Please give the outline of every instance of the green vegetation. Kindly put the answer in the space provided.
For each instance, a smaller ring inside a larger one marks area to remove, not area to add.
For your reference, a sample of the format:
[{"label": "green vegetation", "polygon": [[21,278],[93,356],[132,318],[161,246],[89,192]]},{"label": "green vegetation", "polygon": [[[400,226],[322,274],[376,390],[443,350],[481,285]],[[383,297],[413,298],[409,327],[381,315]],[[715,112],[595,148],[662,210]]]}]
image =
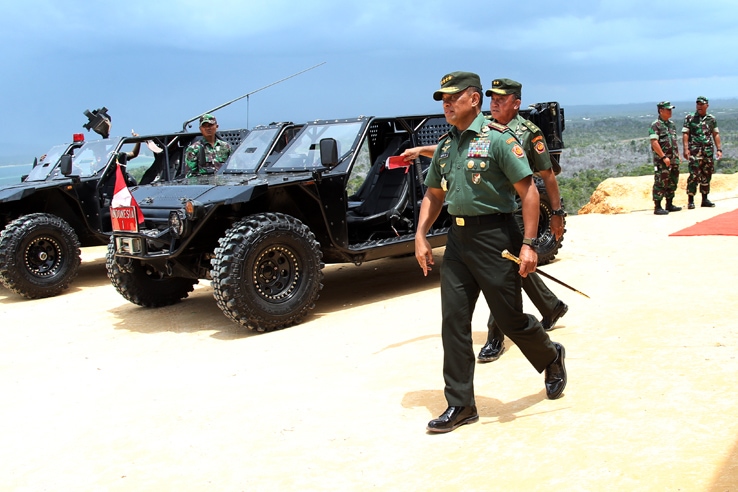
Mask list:
[{"label": "green vegetation", "polygon": [[[567,114],[566,129],[564,133],[565,148],[561,157],[562,173],[557,177],[567,213],[574,214],[588,202],[593,192],[601,182],[608,178],[653,175],[653,170],[648,128],[656,118],[655,109],[650,115],[646,110],[637,115],[631,107],[631,114],[613,114],[617,111],[610,108],[605,115],[588,117],[575,109]],[[738,172],[738,108],[711,104],[709,110],[717,119],[720,130],[724,158],[716,163],[715,173],[731,174]],[[686,111],[676,112],[672,119],[677,127],[680,153],[682,149],[680,130]],[[679,172],[688,173],[687,163],[682,159]]]}]

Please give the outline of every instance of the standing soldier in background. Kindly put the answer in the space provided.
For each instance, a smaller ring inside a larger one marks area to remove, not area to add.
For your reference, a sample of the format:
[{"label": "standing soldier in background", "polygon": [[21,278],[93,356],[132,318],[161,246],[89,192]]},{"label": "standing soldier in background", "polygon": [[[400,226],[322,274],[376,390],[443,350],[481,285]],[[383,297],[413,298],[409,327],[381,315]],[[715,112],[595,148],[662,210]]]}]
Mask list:
[{"label": "standing soldier in background", "polygon": [[[681,207],[673,206],[673,200],[679,177],[679,156],[675,124],[671,121],[672,111],[675,107],[668,101],[662,101],[656,105],[659,118],[650,125],[649,134],[653,155],[654,173],[653,198],[655,207],[654,214],[659,215],[666,215],[670,212],[680,211]],[[661,202],[662,198],[666,198],[666,209],[662,208]]]},{"label": "standing soldier in background", "polygon": [[689,162],[689,176],[687,184],[688,204],[689,209],[695,209],[694,200],[698,183],[702,197],[701,207],[713,207],[716,205],[708,200],[708,195],[710,191],[710,182],[714,169],[713,139],[717,147],[717,160],[722,158],[721,142],[717,123],[713,115],[707,113],[709,100],[703,96],[699,96],[696,101],[696,112],[686,115],[682,131],[683,135],[683,155]]}]

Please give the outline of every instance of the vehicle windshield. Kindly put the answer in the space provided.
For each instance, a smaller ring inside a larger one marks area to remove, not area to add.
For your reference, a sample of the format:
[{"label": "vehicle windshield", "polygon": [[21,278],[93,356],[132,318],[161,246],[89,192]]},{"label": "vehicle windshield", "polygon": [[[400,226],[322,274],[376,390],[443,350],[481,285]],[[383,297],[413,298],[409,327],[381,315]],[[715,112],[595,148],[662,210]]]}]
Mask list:
[{"label": "vehicle windshield", "polygon": [[69,147],[68,143],[52,147],[30,172],[25,181],[42,181],[47,178],[58,162],[60,158]]},{"label": "vehicle windshield", "polygon": [[280,129],[273,127],[252,129],[231,155],[227,162],[223,172],[227,173],[232,172],[255,172],[267,156]]},{"label": "vehicle windshield", "polygon": [[101,170],[105,168],[112,154],[115,150],[119,141],[118,139],[102,139],[104,140],[91,141],[84,144],[81,148],[76,151],[72,162],[73,174],[82,177],[89,177],[94,175]]},{"label": "vehicle windshield", "polygon": [[322,168],[320,156],[320,140],[333,137],[337,143],[339,160],[352,149],[364,125],[364,121],[353,121],[308,124],[288,145],[283,152],[281,157],[268,169],[273,172],[289,170],[307,170]]}]

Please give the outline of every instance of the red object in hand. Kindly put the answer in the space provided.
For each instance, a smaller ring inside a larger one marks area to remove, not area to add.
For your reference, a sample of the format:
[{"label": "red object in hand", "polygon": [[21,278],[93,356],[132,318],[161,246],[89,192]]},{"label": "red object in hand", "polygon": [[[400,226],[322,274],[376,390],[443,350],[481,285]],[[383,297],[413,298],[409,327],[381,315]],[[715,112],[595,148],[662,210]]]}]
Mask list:
[{"label": "red object in hand", "polygon": [[391,156],[386,159],[385,168],[390,170],[392,169],[405,168],[409,167],[412,163],[412,161],[405,161],[402,156]]}]

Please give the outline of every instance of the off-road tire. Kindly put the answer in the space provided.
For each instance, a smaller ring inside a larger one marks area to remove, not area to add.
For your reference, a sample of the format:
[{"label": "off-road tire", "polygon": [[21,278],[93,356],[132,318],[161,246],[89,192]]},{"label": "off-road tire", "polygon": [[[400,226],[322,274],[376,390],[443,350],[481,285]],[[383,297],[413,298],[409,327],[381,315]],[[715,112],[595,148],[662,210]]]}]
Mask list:
[{"label": "off-road tire", "polygon": [[287,327],[300,323],[314,305],[322,288],[323,266],[320,245],[308,227],[294,217],[278,213],[267,213],[249,216],[236,223],[219,241],[212,263],[211,275],[215,298],[219,307],[228,318],[255,331],[264,332]]},{"label": "off-road tire", "polygon": [[116,290],[126,299],[132,303],[146,307],[161,307],[174,304],[187,297],[194,290],[194,286],[199,280],[182,277],[170,277],[150,266],[143,264],[140,260],[125,258],[116,258],[114,238],[111,238],[106,257],[106,267],[108,276]]},{"label": "off-road tire", "polygon": [[[551,230],[551,221],[553,209],[548,195],[544,192],[540,192],[540,211],[538,225],[537,252],[538,252],[538,265],[545,265],[553,261],[555,257],[562,245],[564,233],[558,241]],[[564,228],[566,225],[566,218],[564,218]]]},{"label": "off-road tire", "polygon": [[41,213],[33,213],[19,218],[9,223],[0,234],[0,282],[11,291],[30,299],[46,298],[58,295],[68,287],[77,275],[81,262],[80,242],[73,228],[64,220],[54,215]]}]

